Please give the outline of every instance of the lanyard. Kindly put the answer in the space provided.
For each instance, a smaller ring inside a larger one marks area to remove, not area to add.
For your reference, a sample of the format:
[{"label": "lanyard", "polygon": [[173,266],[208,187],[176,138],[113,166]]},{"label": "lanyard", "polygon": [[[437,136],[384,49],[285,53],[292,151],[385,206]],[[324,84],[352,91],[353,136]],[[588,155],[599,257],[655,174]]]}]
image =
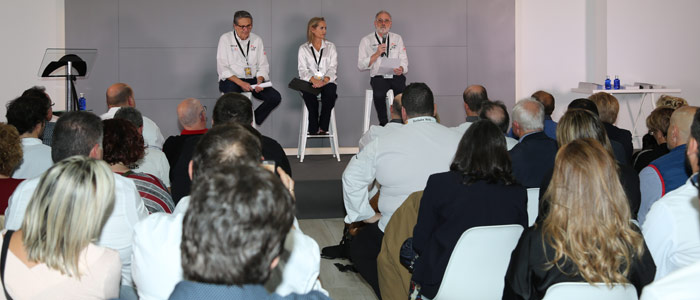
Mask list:
[{"label": "lanyard", "polygon": [[249,65],[248,59],[248,55],[250,48],[250,36],[247,44],[247,48],[246,53],[243,53],[242,47],[238,39],[237,38],[235,32],[234,34],[234,38],[242,55],[246,61],[246,64]]},{"label": "lanyard", "polygon": [[320,51],[320,53],[317,61],[317,58],[316,60],[315,50],[313,46],[313,45],[309,48],[311,48],[312,53],[314,57],[314,61],[316,62],[317,66],[317,71],[321,72],[320,71],[320,65],[323,53],[323,47]]},{"label": "lanyard", "polygon": [[[386,53],[382,53],[381,57],[385,56],[388,57],[389,55],[390,46],[389,48],[390,40],[389,35],[387,32],[386,45],[387,43]],[[378,36],[375,31],[375,37],[378,43],[378,44],[382,44]]]}]

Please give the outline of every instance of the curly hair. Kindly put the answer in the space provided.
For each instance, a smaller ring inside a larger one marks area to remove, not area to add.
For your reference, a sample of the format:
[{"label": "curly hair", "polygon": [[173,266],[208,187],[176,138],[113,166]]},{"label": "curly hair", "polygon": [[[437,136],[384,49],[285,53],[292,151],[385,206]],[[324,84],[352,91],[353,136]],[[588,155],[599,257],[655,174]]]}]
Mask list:
[{"label": "curly hair", "polygon": [[8,104],[7,109],[6,118],[9,124],[16,127],[20,135],[32,131],[36,125],[45,121],[48,111],[44,100],[34,97],[22,96],[15,99]]},{"label": "curly hair", "polygon": [[19,165],[23,157],[23,152],[18,132],[16,128],[10,125],[4,123],[0,123],[0,174],[4,175],[9,177],[12,173]]},{"label": "curly hair", "polygon": [[136,164],[145,154],[145,148],[143,138],[134,125],[130,122],[124,119],[110,119],[103,121],[104,128],[103,149],[103,160],[110,164],[122,163],[130,168],[134,168]]}]

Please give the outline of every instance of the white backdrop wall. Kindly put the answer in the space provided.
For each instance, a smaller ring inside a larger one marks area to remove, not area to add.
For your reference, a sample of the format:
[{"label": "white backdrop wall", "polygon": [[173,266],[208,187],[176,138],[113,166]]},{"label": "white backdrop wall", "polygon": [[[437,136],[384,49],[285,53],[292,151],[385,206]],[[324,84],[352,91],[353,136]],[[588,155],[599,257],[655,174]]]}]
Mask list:
[{"label": "white backdrop wall", "polygon": [[[689,0],[617,0],[613,1],[595,0],[517,0],[516,5],[516,99],[522,99],[539,89],[550,91],[558,101],[554,116],[555,121],[561,116],[570,101],[587,95],[572,93],[571,88],[576,87],[579,81],[603,82],[605,75],[620,75],[623,84],[637,81],[663,84],[670,88],[682,88],[682,96],[692,105],[700,105],[700,42],[696,32],[700,25],[697,13],[700,9],[700,2]],[[632,118],[636,116],[640,108],[639,97],[631,96],[620,96],[621,107],[617,125],[632,130]],[[643,135],[646,131],[644,119],[652,109],[651,103],[645,103],[636,134]]]},{"label": "white backdrop wall", "polygon": [[64,0],[9,0],[0,2],[0,41],[4,41],[0,47],[0,57],[2,57],[2,72],[0,72],[0,120],[6,123],[6,103],[17,97],[26,89],[35,85],[45,86],[50,96],[55,103],[54,110],[63,110],[65,105],[65,81],[58,79],[44,79],[37,76],[41,61],[46,48],[61,48],[65,46]]}]

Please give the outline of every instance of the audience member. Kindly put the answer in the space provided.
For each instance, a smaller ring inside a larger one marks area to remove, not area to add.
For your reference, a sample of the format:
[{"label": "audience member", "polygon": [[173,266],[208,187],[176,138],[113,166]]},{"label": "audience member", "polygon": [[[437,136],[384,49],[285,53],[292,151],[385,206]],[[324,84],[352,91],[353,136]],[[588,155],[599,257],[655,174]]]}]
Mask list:
[{"label": "audience member", "polygon": [[[642,294],[641,300],[670,299],[692,299],[697,298],[697,283],[700,282],[700,260],[687,266],[672,272],[660,279],[658,279],[645,287]],[[691,136],[689,142],[689,148],[691,149],[687,154],[688,159],[694,167],[695,175],[688,181],[692,181],[697,190],[697,171],[698,162],[700,159],[700,151],[695,150],[700,139],[700,114],[696,112],[691,129]],[[693,207],[698,204],[698,191],[694,191],[696,196],[691,198]],[[678,192],[685,187],[680,187]]]},{"label": "audience member", "polygon": [[[167,189],[171,186],[169,177],[170,167],[168,160],[164,152],[156,148],[146,146],[143,158],[136,163],[137,167],[132,171],[139,173],[145,173],[154,175],[163,182]],[[142,135],[143,131],[143,117],[138,109],[131,107],[121,107],[114,116],[115,119],[124,119],[132,123],[137,129],[139,134]]]},{"label": "audience member", "polygon": [[[573,100],[568,106],[566,110],[577,109],[583,109],[588,111],[592,113],[599,119],[599,113],[597,108],[594,102],[586,98],[581,98]],[[607,132],[605,132],[608,137],[610,143],[612,147],[615,159],[621,164],[627,164],[629,163],[626,156],[625,148],[619,142],[612,139],[608,136]]]},{"label": "audience member", "polygon": [[656,107],[669,107],[674,109],[674,110],[679,108],[683,106],[687,106],[688,104],[686,100],[684,98],[667,95],[663,94],[657,99],[656,103]]},{"label": "audience member", "polygon": [[506,145],[508,152],[519,142],[512,137],[506,136],[508,129],[510,125],[510,119],[507,110],[506,106],[500,101],[487,101],[482,104],[481,111],[479,115],[480,119],[486,119],[491,121],[498,126],[498,127],[503,133],[505,137]]},{"label": "audience member", "polygon": [[[163,150],[170,164],[170,170],[172,171],[180,156],[183,147],[187,144],[195,144],[203,134],[207,132],[207,127],[206,106],[203,106],[198,99],[192,98],[188,98],[178,103],[177,110],[178,122],[183,128],[180,135],[172,136],[168,137],[163,145]],[[170,181],[173,179],[171,174]],[[191,156],[186,159],[191,159]]]},{"label": "audience member", "polygon": [[551,116],[555,108],[555,99],[552,94],[545,91],[540,90],[530,95],[533,99],[543,104],[544,108],[545,117],[544,126],[544,131],[547,136],[553,139],[556,139],[556,131],[557,123],[553,121]]},{"label": "audience member", "polygon": [[671,117],[667,133],[667,144],[670,152],[653,161],[639,173],[642,201],[641,199],[640,210],[638,215],[640,224],[644,224],[648,212],[653,203],[663,196],[681,186],[687,181],[689,174],[686,169],[685,159],[686,147],[687,142],[690,135],[690,130],[694,115],[698,108],[691,106],[685,106],[674,111]]},{"label": "audience member", "polygon": [[53,130],[55,126],[55,121],[52,121],[53,117],[53,112],[52,108],[55,103],[51,100],[49,96],[46,92],[46,88],[42,86],[35,86],[31,88],[26,90],[25,90],[21,96],[34,97],[43,100],[47,110],[46,121],[44,130],[40,138],[44,145],[51,146],[52,140]]},{"label": "audience member", "polygon": [[[100,116],[104,120],[113,118],[118,109],[122,107],[135,107],[135,100],[132,88],[128,85],[124,83],[115,83],[108,88],[106,94],[106,100],[108,111]],[[147,146],[159,149],[163,149],[164,138],[159,128],[156,123],[143,115],[143,137]]]},{"label": "audience member", "polygon": [[453,128],[459,133],[460,137],[463,135],[471,124],[479,120],[479,114],[483,103],[489,101],[487,92],[484,86],[480,85],[469,85],[463,93],[464,106],[466,114],[466,121],[463,123]]},{"label": "audience member", "polygon": [[540,102],[530,99],[525,99],[518,102],[513,109],[513,119],[512,126],[514,134],[520,137],[519,143],[512,148],[509,152],[511,157],[513,175],[519,183],[528,188],[539,187],[548,171],[552,169],[554,165],[554,160],[557,150],[557,142],[549,137],[543,132],[544,122],[544,107]]},{"label": "audience member", "polygon": [[606,92],[599,92],[588,97],[589,99],[595,103],[599,113],[599,117],[605,126],[608,137],[612,140],[619,142],[624,148],[626,157],[624,162],[630,163],[633,151],[632,138],[631,132],[625,129],[622,129],[613,125],[616,122],[619,110],[619,102],[613,95]]},{"label": "audience member", "polygon": [[[677,112],[685,111],[693,113],[687,147],[684,152],[692,169],[693,175],[686,180],[684,184],[674,190],[667,193],[652,205],[642,226],[643,232],[651,253],[657,265],[656,279],[660,279],[672,272],[700,261],[700,214],[698,204],[698,171],[700,167],[698,163],[698,142],[700,138],[700,112],[689,107],[680,107]],[[677,116],[674,111],[672,121]]]},{"label": "audience member", "polygon": [[503,299],[542,299],[550,286],[562,282],[575,282],[632,283],[639,295],[643,286],[651,282],[656,268],[642,236],[631,221],[631,214],[616,172],[609,172],[616,168],[613,156],[596,140],[586,138],[575,140],[563,146],[557,153],[552,181],[543,198],[549,203],[550,211],[540,226],[534,226],[525,230],[512,254],[505,278]]},{"label": "audience member", "polygon": [[[402,98],[402,117],[407,123],[389,134],[378,137],[368,144],[349,162],[342,176],[345,209],[347,213],[345,224],[362,221],[369,224],[361,229],[351,242],[349,246],[350,257],[360,274],[373,288],[376,294],[380,295],[377,276],[377,256],[380,251],[384,228],[394,212],[412,192],[423,190],[429,176],[435,173],[448,171],[460,137],[456,132],[437,123],[434,117],[435,107],[432,91],[423,83],[412,83],[404,90]],[[379,214],[370,206],[368,188],[375,180],[381,186],[378,204]]]},{"label": "audience member", "polygon": [[417,292],[431,299],[435,297],[441,284],[444,273],[457,242],[465,231],[472,227],[509,224],[520,224],[526,229],[528,225],[527,202],[527,190],[515,182],[510,169],[511,164],[503,136],[503,131],[488,120],[481,120],[472,124],[461,139],[449,172],[433,174],[428,179],[420,204],[417,223],[414,228],[412,242],[413,248],[418,257],[415,261],[412,280],[415,284],[411,284]]},{"label": "audience member", "polygon": [[[2,261],[5,293],[15,299],[97,298],[101,299],[114,298],[119,295],[120,270],[121,266],[118,252],[94,244],[114,206],[114,177],[104,162],[83,156],[74,156],[58,162],[43,174],[27,208],[26,215],[18,231],[8,230],[4,232]],[[7,260],[4,255],[8,249]]]},{"label": "audience member", "polygon": [[15,127],[0,122],[0,212],[4,213],[8,205],[8,200],[10,196],[23,179],[19,179],[11,178],[12,173],[21,163],[23,154],[22,147],[19,135]]},{"label": "audience member", "polygon": [[196,176],[193,185],[193,192],[189,209],[183,220],[181,255],[184,280],[176,285],[169,299],[331,299],[318,291],[311,291],[304,295],[294,294],[283,296],[270,294],[263,285],[270,277],[272,270],[277,267],[284,249],[285,239],[293,223],[294,199],[279,179],[272,173],[255,164],[241,164],[237,165],[224,165],[206,170]]},{"label": "audience member", "polygon": [[[592,112],[581,109],[569,109],[562,117],[557,127],[557,142],[560,148],[564,145],[581,138],[589,138],[597,140],[610,154],[614,153],[609,139],[606,134],[604,125]],[[616,169],[622,186],[629,204],[632,219],[637,219],[637,213],[639,209],[641,199],[639,178],[633,168],[627,164],[617,161],[617,165]],[[538,223],[542,221],[548,213],[549,207],[547,201],[540,201],[539,211],[537,219]],[[540,190],[539,199],[543,199],[544,194],[550,183],[553,171],[550,171],[543,181]]]},{"label": "audience member", "polygon": [[[180,261],[180,243],[182,235],[182,221],[190,202],[190,197],[186,196],[178,204],[173,214],[154,214],[137,224],[134,231],[134,260],[132,265],[134,281],[141,299],[165,299],[171,294],[176,284],[184,278]],[[207,132],[198,144],[189,166],[191,177],[196,178],[206,172],[210,174],[217,166],[226,166],[248,162],[259,163],[261,155],[260,142],[255,135],[241,125],[233,122],[218,125]],[[323,290],[318,280],[320,264],[320,255],[316,241],[303,234],[297,227],[289,232],[285,248],[290,254],[284,256],[285,264],[284,270],[276,269],[274,278],[281,278],[276,281],[272,279],[266,284],[268,290],[283,295],[294,293],[304,293],[314,290]],[[293,190],[293,181],[278,167],[278,171]]]},{"label": "audience member", "polygon": [[399,128],[403,125],[403,121],[401,117],[401,111],[402,107],[401,102],[402,94],[397,94],[394,98],[391,106],[390,107],[391,119],[388,123],[383,126],[379,125],[372,125],[362,136],[359,141],[359,150],[361,151],[366,145],[377,137],[380,136],[391,133],[394,129]]},{"label": "audience member", "polygon": [[[115,192],[115,202],[114,209],[106,222],[96,245],[119,251],[122,268],[121,277],[120,298],[134,299],[136,294],[133,290],[130,271],[133,233],[133,225],[147,216],[148,212],[140,198],[133,181],[121,176],[114,176]],[[102,151],[103,127],[100,118],[90,112],[67,112],[58,119],[54,133],[51,155],[53,160],[57,162],[74,155],[82,155],[97,159],[102,159]],[[10,197],[5,220],[5,228],[13,230],[19,229],[25,216],[28,204],[39,182],[39,177],[23,181]]]},{"label": "audience member", "polygon": [[141,198],[149,213],[161,212],[172,213],[175,206],[165,184],[157,177],[151,174],[137,172],[133,171],[135,165],[144,155],[145,148],[143,139],[137,130],[135,126],[125,119],[103,120],[104,132],[103,150],[104,149],[103,159],[109,164],[112,171],[120,175],[133,180],[139,193]]},{"label": "audience member", "polygon": [[[232,92],[222,95],[217,101],[212,114],[212,127],[229,122],[236,122],[244,125],[261,140],[263,157],[267,160],[274,160],[278,166],[282,167],[290,177],[292,171],[284,150],[278,142],[271,138],[264,136],[252,127],[253,117],[252,103],[249,98],[241,94]],[[188,144],[183,147],[174,169],[171,173],[173,176],[173,196],[176,201],[185,196],[189,195],[191,182],[189,176],[187,176],[187,166],[194,150],[195,144]]]},{"label": "audience member", "polygon": [[633,155],[633,166],[638,173],[651,162],[666,154],[670,151],[667,145],[666,139],[672,113],[673,113],[674,109],[670,107],[659,107],[654,109],[646,119],[646,123],[649,133],[655,141],[654,145],[646,149],[641,150]]},{"label": "audience member", "polygon": [[44,130],[47,107],[42,99],[32,97],[22,96],[11,101],[7,107],[6,117],[8,124],[14,126],[20,135],[23,152],[23,157],[22,162],[12,175],[13,178],[22,179],[34,178],[39,176],[53,164],[51,157],[51,147],[44,145],[39,138]]}]

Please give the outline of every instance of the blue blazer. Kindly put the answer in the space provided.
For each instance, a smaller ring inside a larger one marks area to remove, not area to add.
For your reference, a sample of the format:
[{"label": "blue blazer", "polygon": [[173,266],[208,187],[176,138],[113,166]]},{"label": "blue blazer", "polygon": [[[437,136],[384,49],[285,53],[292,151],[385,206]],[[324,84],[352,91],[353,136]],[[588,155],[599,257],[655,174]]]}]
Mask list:
[{"label": "blue blazer", "polygon": [[537,132],[525,136],[522,141],[512,148],[509,152],[511,157],[513,174],[516,179],[519,183],[528,188],[539,188],[545,176],[554,167],[554,161],[558,148],[556,141],[546,136],[545,132]]},{"label": "blue blazer", "polygon": [[501,183],[490,184],[483,180],[467,185],[463,184],[463,176],[457,172],[452,171],[430,175],[425,190],[421,199],[417,222],[414,228],[413,245],[415,251],[420,255],[415,264],[412,279],[421,285],[421,294],[433,299],[437,293],[452,252],[463,232],[472,227],[511,224],[519,224],[526,229],[528,224],[527,205],[527,190],[518,184],[508,186]]}]

